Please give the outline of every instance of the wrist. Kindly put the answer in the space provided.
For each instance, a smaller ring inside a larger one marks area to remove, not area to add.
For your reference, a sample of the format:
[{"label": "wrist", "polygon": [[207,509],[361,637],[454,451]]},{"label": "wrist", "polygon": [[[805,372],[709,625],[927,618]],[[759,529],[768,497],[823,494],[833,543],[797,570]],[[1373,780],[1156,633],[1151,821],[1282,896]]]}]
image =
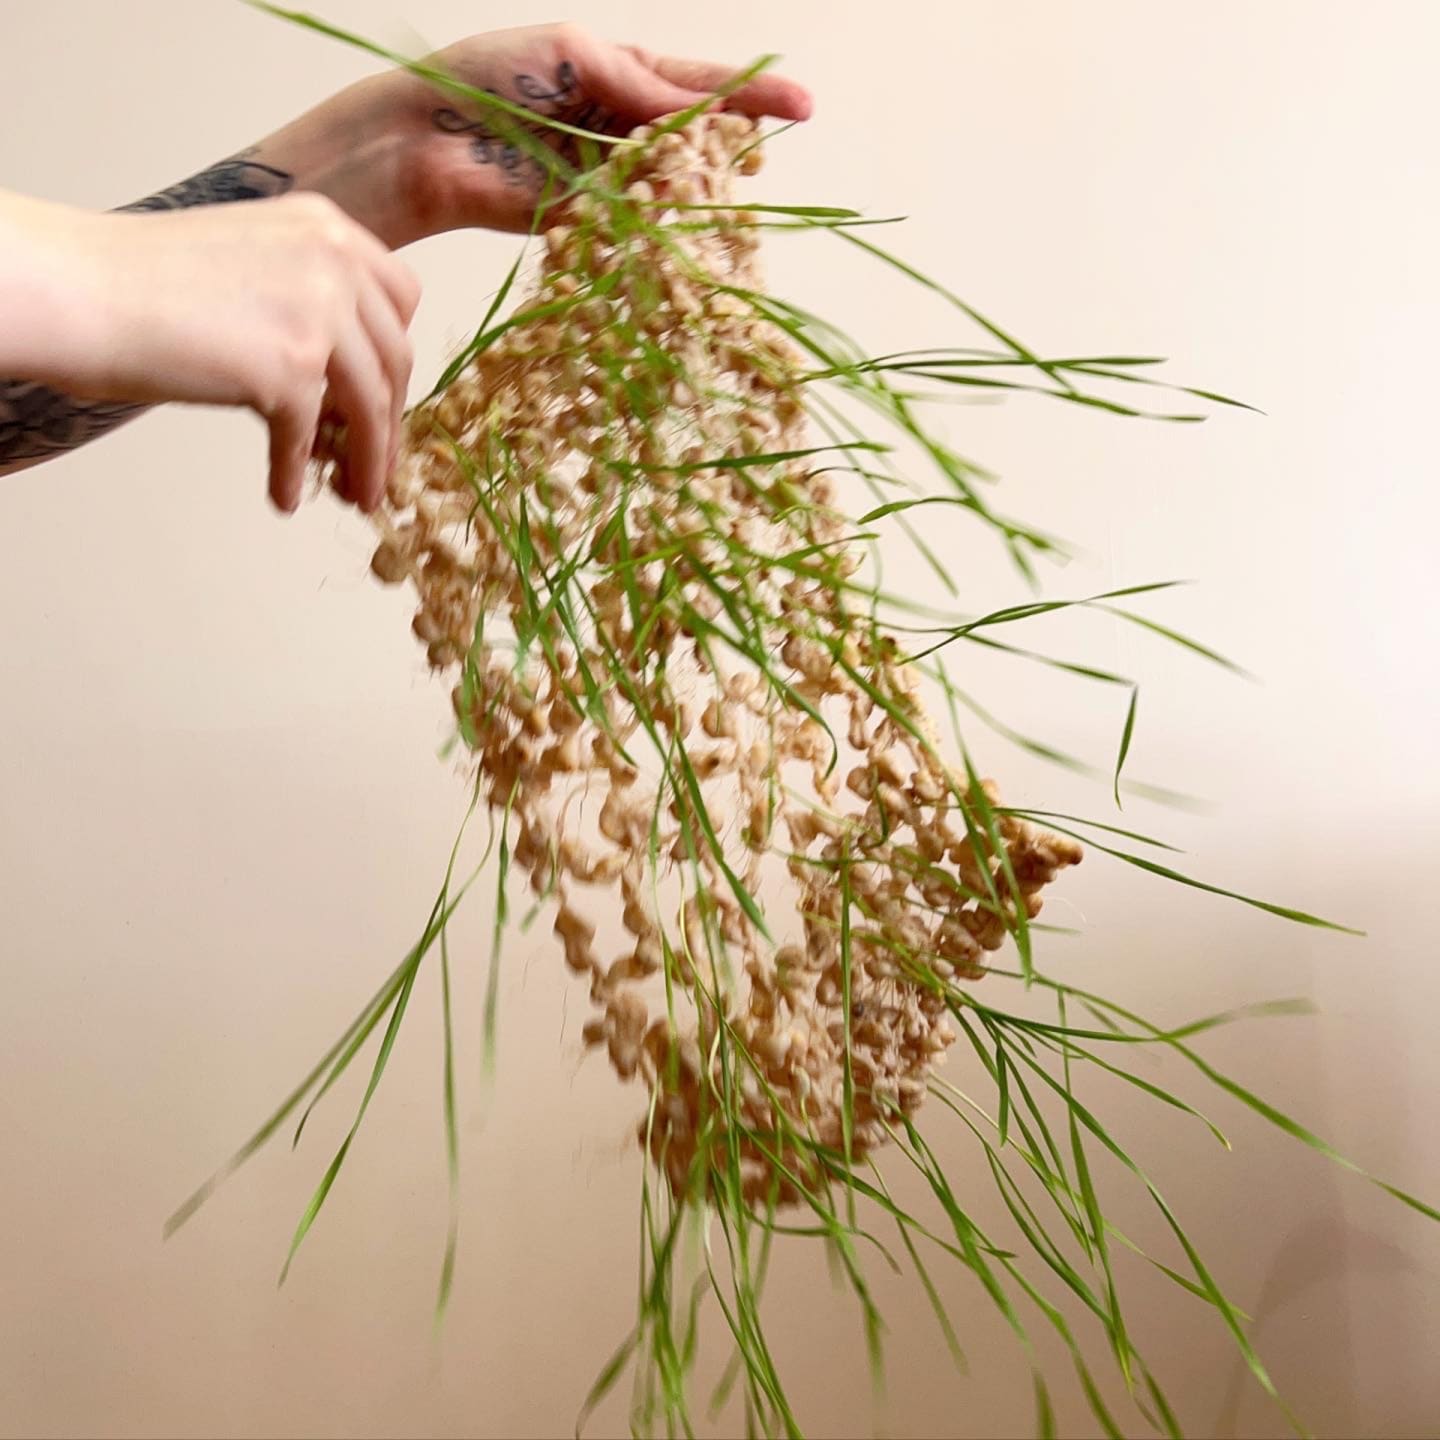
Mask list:
[{"label": "wrist", "polygon": [[403,145],[404,93],[389,74],[364,79],[331,97],[260,142],[253,152],[254,158],[283,171],[293,180],[293,188],[323,194],[393,249],[411,239],[403,213],[400,162]]},{"label": "wrist", "polygon": [[99,329],[99,312],[109,301],[97,261],[104,249],[102,229],[106,218],[64,205],[0,193],[0,316],[0,374],[47,383],[63,383],[75,394],[92,381]]}]

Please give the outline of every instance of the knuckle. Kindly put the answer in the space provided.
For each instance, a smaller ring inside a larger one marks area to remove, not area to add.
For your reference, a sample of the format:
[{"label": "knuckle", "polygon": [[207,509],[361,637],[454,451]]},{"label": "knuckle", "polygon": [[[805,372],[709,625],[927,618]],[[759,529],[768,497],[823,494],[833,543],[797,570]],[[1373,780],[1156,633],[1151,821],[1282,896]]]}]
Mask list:
[{"label": "knuckle", "polygon": [[317,345],[328,343],[335,332],[345,309],[347,300],[353,293],[353,285],[348,283],[345,270],[328,251],[312,255],[300,274],[289,312],[287,332],[296,341]]},{"label": "knuckle", "polygon": [[313,191],[293,192],[285,198],[285,202],[301,227],[302,233],[308,237],[323,236],[341,214],[336,205],[325,196]]},{"label": "knuckle", "polygon": [[393,400],[402,399],[409,383],[413,368],[412,356],[406,350],[398,348],[386,358],[386,369]]},{"label": "knuckle", "polygon": [[418,306],[422,291],[421,282],[412,268],[402,262],[397,262],[397,276],[405,303],[407,322]]},{"label": "knuckle", "polygon": [[296,206],[304,214],[319,223],[324,223],[342,215],[342,211],[330,198],[318,191],[308,190],[294,193],[292,197]]},{"label": "knuckle", "polygon": [[375,444],[388,421],[390,409],[390,389],[387,382],[378,379],[366,385],[355,398],[353,421],[357,429],[364,434],[369,444]]},{"label": "knuckle", "polygon": [[294,396],[306,393],[323,380],[329,362],[329,348],[318,332],[306,327],[296,329],[282,339],[276,350],[276,366],[283,395]]},{"label": "knuckle", "polygon": [[339,214],[324,222],[317,231],[317,239],[323,260],[336,271],[348,272],[357,265],[357,250],[352,223]]},{"label": "knuckle", "polygon": [[301,212],[306,226],[306,238],[318,253],[333,260],[350,255],[355,247],[355,223],[335,202],[324,196],[311,192],[303,196],[304,208]]},{"label": "knuckle", "polygon": [[352,255],[358,250],[359,226],[348,215],[336,208],[325,223],[323,234],[336,252],[348,256]]}]

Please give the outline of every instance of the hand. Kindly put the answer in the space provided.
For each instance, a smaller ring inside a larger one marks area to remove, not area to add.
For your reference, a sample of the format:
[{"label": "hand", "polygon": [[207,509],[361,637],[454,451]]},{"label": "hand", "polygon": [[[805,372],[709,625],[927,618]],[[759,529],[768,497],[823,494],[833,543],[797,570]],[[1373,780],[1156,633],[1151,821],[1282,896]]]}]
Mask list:
[{"label": "hand", "polygon": [[[477,226],[515,231],[529,228],[543,175],[535,160],[494,132],[481,111],[401,69],[362,83],[328,102],[261,145],[261,154],[302,175],[319,167],[305,162],[307,135],[344,135],[347,149],[325,179],[310,179],[394,248],[448,229]],[[542,115],[593,131],[621,136],[636,126],[696,104],[726,84],[736,72],[723,65],[655,56],[637,47],[608,43],[571,24],[501,30],[459,41],[426,61],[432,67]],[[809,92],[794,82],[765,72],[725,99],[725,108],[751,115],[803,121],[812,112]],[[553,144],[568,137],[538,125],[534,133]]]},{"label": "hand", "polygon": [[280,510],[293,511],[299,503],[322,409],[349,427],[345,495],[367,511],[378,503],[395,455],[412,358],[407,332],[420,290],[409,270],[369,233],[319,194],[294,194],[255,202],[147,215],[96,215],[50,206],[31,208],[30,231],[56,299],[47,351],[18,373],[89,399],[149,403],[173,400],[253,408],[270,429],[269,493]]}]

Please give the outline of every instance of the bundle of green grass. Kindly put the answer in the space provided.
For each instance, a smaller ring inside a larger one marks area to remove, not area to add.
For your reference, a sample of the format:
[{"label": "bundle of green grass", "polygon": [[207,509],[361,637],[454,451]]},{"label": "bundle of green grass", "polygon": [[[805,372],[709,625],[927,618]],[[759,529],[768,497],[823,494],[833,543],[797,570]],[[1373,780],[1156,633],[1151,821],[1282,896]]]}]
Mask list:
[{"label": "bundle of green grass", "polygon": [[[409,417],[409,447],[390,485],[374,572],[418,591],[414,628],[436,670],[457,675],[453,701],[489,804],[513,834],[513,859],[554,907],[557,946],[600,1012],[584,1031],[624,1078],[639,1076],[658,1099],[641,1128],[677,1191],[708,1190],[730,1131],[739,1129],[745,1198],[794,1201],[815,1170],[813,1146],[863,1159],[898,1116],[913,1113],[954,1034],[946,991],[973,978],[1058,871],[1081,858],[1076,843],[995,811],[996,797],[946,761],[913,668],[871,615],[850,519],[832,507],[832,485],[807,416],[805,354],[748,297],[762,294],[756,228],[734,205],[733,176],[758,170],[761,152],[750,120],[720,112],[615,156],[593,179],[611,205],[587,196],[553,212],[535,292],[519,304],[517,320]],[[603,953],[595,938],[607,908],[627,937],[619,954]],[[698,210],[707,219],[692,230],[668,228]]]}]

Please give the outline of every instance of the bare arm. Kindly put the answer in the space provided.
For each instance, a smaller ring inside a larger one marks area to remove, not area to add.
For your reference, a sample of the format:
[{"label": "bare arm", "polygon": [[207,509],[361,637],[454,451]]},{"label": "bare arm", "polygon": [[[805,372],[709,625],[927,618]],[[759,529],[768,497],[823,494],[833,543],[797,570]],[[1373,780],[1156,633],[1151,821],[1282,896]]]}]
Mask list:
[{"label": "bare arm", "polygon": [[96,213],[0,193],[0,373],[26,377],[4,388],[22,419],[12,424],[14,447],[42,450],[32,462],[120,422],[140,407],[167,400],[251,408],[265,420],[271,435],[270,489],[277,506],[296,508],[323,405],[344,421],[352,438],[342,487],[346,496],[367,507],[378,503],[397,443],[412,357],[406,331],[418,300],[418,285],[403,264],[332,202],[316,194],[278,194],[243,206],[203,205],[150,213]]},{"label": "bare arm", "polygon": [[[36,380],[0,380],[0,476],[24,469],[106,434],[146,409],[143,404],[101,400],[84,400]],[[259,160],[256,147],[120,209],[125,212],[151,212],[253,199],[282,194],[294,187],[294,175]]]},{"label": "bare arm", "polygon": [[[485,117],[402,70],[369,78],[335,95],[257,145],[124,209],[129,212],[178,211],[245,201],[272,201],[293,191],[321,194],[388,248],[395,249],[430,234],[471,225],[521,231],[528,226],[543,176],[535,162],[487,125]],[[726,83],[731,73],[724,65],[654,56],[634,47],[609,44],[572,25],[550,25],[500,31],[464,40],[432,57],[432,64],[472,85],[550,117],[602,133],[616,133],[695,103]],[[84,391],[69,371],[46,374],[8,359],[0,339],[0,374],[28,377],[0,382],[0,475],[32,465],[99,437],[140,412],[145,403],[110,387]],[[728,105],[752,114],[804,119],[811,103],[801,86],[764,74],[729,97]],[[221,316],[194,315],[192,324],[213,333],[226,322]],[[195,397],[156,389],[150,401]],[[0,313],[11,315],[10,302],[0,288]]]}]

